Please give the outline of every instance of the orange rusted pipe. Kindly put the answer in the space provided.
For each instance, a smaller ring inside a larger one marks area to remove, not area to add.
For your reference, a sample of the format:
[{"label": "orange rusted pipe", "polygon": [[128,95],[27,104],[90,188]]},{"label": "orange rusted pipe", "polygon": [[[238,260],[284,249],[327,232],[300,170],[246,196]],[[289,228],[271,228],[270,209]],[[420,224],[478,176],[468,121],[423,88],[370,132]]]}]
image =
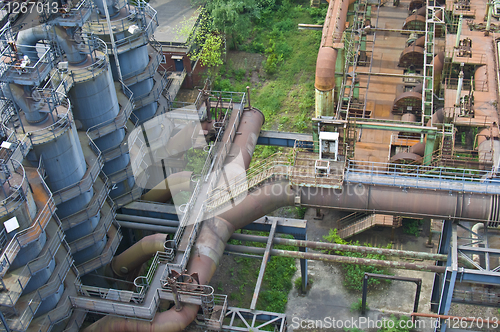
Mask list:
[{"label": "orange rusted pipe", "polygon": [[161,182],[141,197],[142,200],[158,202],[164,203],[170,200],[174,196],[178,193],[182,191],[192,191],[192,183],[191,178],[193,173],[188,171],[184,171],[182,172],[174,173]]},{"label": "orange rusted pipe", "polygon": [[116,257],[114,257],[111,263],[111,267],[114,273],[120,277],[124,277],[133,270],[140,266],[158,251],[164,251],[164,246],[167,236],[166,234],[154,234],[143,238],[135,244]]},{"label": "orange rusted pipe", "polygon": [[329,115],[334,115],[325,113],[332,113],[334,103],[333,92],[335,85],[335,67],[337,59],[339,43],[341,42],[343,32],[345,28],[346,19],[349,5],[356,0],[336,0],[330,1],[325,20],[320,47],[317,58],[315,79],[316,99],[316,116]]}]

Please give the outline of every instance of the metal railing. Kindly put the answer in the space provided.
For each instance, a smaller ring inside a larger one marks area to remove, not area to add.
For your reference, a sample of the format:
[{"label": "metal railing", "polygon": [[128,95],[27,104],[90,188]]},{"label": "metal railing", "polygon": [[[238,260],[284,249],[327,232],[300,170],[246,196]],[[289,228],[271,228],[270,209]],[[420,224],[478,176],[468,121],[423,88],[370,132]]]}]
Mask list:
[{"label": "metal railing", "polygon": [[122,76],[122,79],[126,85],[131,85],[140,81],[139,77],[152,77],[156,73],[159,66],[163,58],[163,54],[161,50],[161,46],[155,39],[150,39],[149,42],[150,46],[154,49],[155,53],[152,57],[151,61],[148,64],[145,69],[141,72],[132,72]]},{"label": "metal railing", "polygon": [[101,217],[98,225],[95,230],[91,233],[84,236],[70,243],[69,244],[72,253],[75,253],[87,248],[101,240],[105,237],[115,219],[115,209],[114,204],[110,199],[107,204],[110,204],[111,208],[104,205],[101,210]]},{"label": "metal railing", "polygon": [[354,161],[352,160],[348,162],[347,169],[345,173],[345,181],[354,183],[375,184],[379,185],[441,190],[460,191],[494,194],[500,194],[500,178],[494,178],[491,171],[485,171],[474,169],[460,169],[448,167],[440,167],[417,165],[397,164],[361,161]]},{"label": "metal railing", "polygon": [[[472,79],[463,79],[463,91],[468,91],[472,86],[472,90],[477,91],[484,92],[488,92],[489,90],[488,85],[488,81],[486,80],[482,80],[480,81]],[[444,81],[445,89],[448,89],[457,90],[459,78],[445,78],[445,83]]]},{"label": "metal railing", "polygon": [[120,110],[118,114],[114,119],[106,121],[102,123],[89,128],[87,131],[87,135],[91,141],[124,127],[132,112],[133,108],[133,95],[132,91],[121,82],[125,95],[129,97],[127,102]]},{"label": "metal railing", "polygon": [[64,230],[68,230],[89,219],[97,215],[102,207],[110,191],[109,187],[110,188],[108,179],[105,179],[104,183],[101,188],[99,188],[98,192],[94,194],[91,200],[88,205],[81,210],[72,214],[61,219],[61,224]]},{"label": "metal railing", "polygon": [[89,191],[94,183],[98,177],[104,164],[104,161],[100,154],[98,155],[93,164],[88,168],[86,173],[83,178],[79,181],[71,185],[54,192],[53,193],[53,197],[56,205],[67,201],[85,192]]},{"label": "metal railing", "polygon": [[[72,120],[71,104],[68,98],[65,97],[56,92],[55,94],[59,97],[58,100],[58,105],[62,106],[66,113],[60,113],[58,109],[54,108],[56,112],[57,117],[52,124],[44,128],[32,131],[27,132],[26,135],[30,141],[30,146],[34,144],[39,144],[44,143],[58,137],[66,132],[70,127]],[[10,134],[16,130],[8,128],[7,123],[10,119],[2,124],[4,130]],[[49,116],[53,117],[53,113],[50,113]]]},{"label": "metal railing", "polygon": [[119,228],[117,228],[115,233],[108,239],[108,247],[104,249],[104,251],[98,256],[88,261],[77,266],[78,271],[80,275],[84,275],[93,271],[100,267],[110,263],[119,245],[122,238],[122,235]]},{"label": "metal railing", "polygon": [[26,180],[26,176],[24,168],[20,162],[12,158],[12,155],[8,163],[13,167],[11,168],[9,167],[11,174],[17,174],[22,178],[21,183],[14,186],[12,184],[10,187],[11,191],[13,189],[12,193],[0,202],[0,218],[18,209],[21,204],[26,201],[26,194],[28,191],[28,181]]},{"label": "metal railing", "polygon": [[13,330],[23,331],[26,330],[34,317],[39,307],[43,300],[57,291],[64,281],[73,261],[70,253],[68,253],[62,261],[57,265],[55,270],[48,282],[33,293],[32,297],[29,301],[27,307],[17,319],[7,320],[9,327]]},{"label": "metal railing", "polygon": [[[21,249],[30,243],[38,239],[40,235],[44,230],[52,216],[55,213],[56,207],[49,190],[47,186],[46,188],[48,191],[48,198],[46,204],[40,212],[31,226],[17,233],[7,246],[0,257],[0,278],[2,278],[5,274]],[[2,281],[2,287],[5,288]],[[42,183],[46,183],[41,179]]]},{"label": "metal railing", "polygon": [[71,76],[74,82],[78,82],[78,83],[93,79],[98,76],[104,71],[108,69],[107,62],[108,64],[107,52],[108,48],[105,42],[98,38],[95,37],[91,38],[85,38],[85,44],[88,45],[92,63],[89,65],[81,67],[79,66],[77,67],[71,66]]},{"label": "metal railing", "polygon": [[476,51],[473,52],[471,57],[461,56],[459,56],[459,50],[457,49],[450,49],[452,50],[447,50],[445,53],[445,57],[453,60],[456,62],[468,64],[470,63],[472,64],[481,65],[486,64],[487,60],[487,56],[485,53],[481,53]]},{"label": "metal railing", "polygon": [[56,20],[61,26],[72,26],[76,24],[82,26],[88,19],[91,13],[92,7],[93,4],[91,0],[82,0],[74,6],[70,8],[60,15]]},{"label": "metal railing", "polygon": [[143,95],[134,97],[133,101],[134,105],[134,111],[142,107],[150,104],[155,101],[159,99],[163,91],[167,85],[168,80],[168,76],[171,72],[165,71],[161,77],[159,82],[155,83],[155,85],[150,91]]},{"label": "metal railing", "polygon": [[16,277],[17,281],[7,289],[7,292],[0,292],[0,304],[4,306],[14,307],[28,283],[35,274],[48,266],[51,260],[53,260],[56,253],[65,237],[64,233],[60,227],[58,227],[50,241],[49,246],[40,253],[38,257],[27,263],[23,269],[18,273],[16,273]]},{"label": "metal railing", "polygon": [[[196,202],[202,183],[209,180],[209,174],[214,168],[215,171],[208,186],[208,193],[213,188],[220,175],[220,170],[236,134],[236,130],[242,117],[243,107],[245,100],[244,94],[240,100],[240,107],[237,108],[237,113],[236,118],[225,142],[221,142],[225,133],[225,129],[232,113],[228,110],[225,114],[219,131],[216,137],[215,143],[210,148],[200,178],[197,183],[189,201],[187,204],[186,209],[174,238],[175,245],[178,246],[182,237],[192,212],[192,208]],[[197,233],[199,220],[201,216],[202,209],[200,209],[189,236],[188,247],[181,262],[182,270],[183,270],[187,261],[194,237]],[[229,105],[233,105],[233,99],[231,98],[225,98],[226,94],[230,97],[234,95],[221,93],[223,98],[227,101]]]},{"label": "metal railing", "polygon": [[[0,73],[2,73],[2,80],[7,82],[39,84],[43,81],[53,67],[56,61],[55,55],[50,46],[42,45],[35,46],[25,45],[17,45],[18,50],[23,50],[22,56],[27,56],[30,60],[23,59],[18,53],[13,51],[10,47],[4,49],[1,57],[5,60],[0,62]],[[32,64],[31,61],[37,61]]]}]

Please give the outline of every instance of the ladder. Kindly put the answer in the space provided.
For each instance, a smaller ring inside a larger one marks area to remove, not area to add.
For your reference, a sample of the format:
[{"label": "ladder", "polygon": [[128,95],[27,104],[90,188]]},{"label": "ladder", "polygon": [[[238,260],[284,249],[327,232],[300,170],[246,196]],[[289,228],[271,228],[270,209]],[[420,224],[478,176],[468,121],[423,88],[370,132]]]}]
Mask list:
[{"label": "ladder", "polygon": [[[360,0],[354,7],[355,11],[353,17],[353,21],[349,37],[345,32],[343,37],[344,41],[345,63],[343,81],[340,89],[339,98],[337,105],[337,116],[344,114],[347,119],[349,116],[349,110],[356,87],[356,70],[362,38],[362,31],[366,18],[366,13],[368,6],[366,0]],[[347,88],[349,92],[345,92]]]}]

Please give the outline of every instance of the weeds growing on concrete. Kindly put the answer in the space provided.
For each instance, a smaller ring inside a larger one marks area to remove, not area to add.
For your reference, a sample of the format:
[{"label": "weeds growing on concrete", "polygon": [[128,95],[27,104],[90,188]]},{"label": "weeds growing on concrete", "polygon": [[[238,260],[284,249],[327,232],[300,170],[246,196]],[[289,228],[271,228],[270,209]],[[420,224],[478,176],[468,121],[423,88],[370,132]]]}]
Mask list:
[{"label": "weeds growing on concrete", "polygon": [[[342,269],[345,275],[344,282],[344,286],[349,290],[358,292],[362,290],[363,280],[365,272],[381,274],[387,274],[390,272],[386,269],[371,266],[351,264],[342,264]],[[341,244],[356,245],[360,245],[358,241],[354,242],[343,240],[337,233],[336,229],[331,229],[328,235],[323,237],[327,242]],[[358,257],[381,260],[385,260],[386,256],[377,254],[367,254],[348,252],[334,251],[335,255],[340,255],[352,257]],[[380,284],[380,280],[371,277],[368,281],[368,287]],[[369,244],[365,243],[364,246],[372,246]],[[326,251],[330,254],[334,252]],[[386,248],[390,248],[389,244]]]}]

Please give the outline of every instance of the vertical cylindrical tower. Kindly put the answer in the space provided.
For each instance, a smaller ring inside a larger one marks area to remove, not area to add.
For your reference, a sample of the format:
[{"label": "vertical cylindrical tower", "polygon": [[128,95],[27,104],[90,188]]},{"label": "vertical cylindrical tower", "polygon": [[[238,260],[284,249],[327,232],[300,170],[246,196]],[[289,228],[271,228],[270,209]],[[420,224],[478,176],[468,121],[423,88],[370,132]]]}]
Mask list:
[{"label": "vertical cylindrical tower", "polygon": [[[116,89],[115,95],[119,103],[115,102],[113,94],[96,98],[91,98],[80,92],[79,83],[72,90],[73,101],[79,104],[78,108],[85,109],[85,114],[91,114],[96,112],[101,115],[106,113],[109,103],[120,107],[113,119],[105,119],[101,121],[82,123],[83,127],[88,129],[89,136],[102,152],[106,163],[103,169],[113,186],[110,196],[119,204],[130,202],[134,195],[122,196],[131,192],[134,187],[134,180],[130,167],[130,159],[127,148],[123,143],[126,139],[125,125],[132,112],[132,122],[138,124],[155,115],[157,108],[156,102],[166,84],[166,79],[157,73],[157,69],[161,60],[161,50],[151,42],[153,33],[157,25],[156,12],[147,4],[140,1],[137,7],[129,5],[122,0],[114,4],[116,12],[109,12],[111,26],[108,26],[103,9],[92,16],[92,20],[85,28],[86,32],[103,40],[107,46],[106,54],[110,57],[111,70],[106,70],[107,76],[112,74],[116,82],[122,77],[122,82],[115,83]],[[107,90],[110,85],[106,85],[103,78],[101,85],[95,92]],[[115,56],[117,58],[121,72],[118,73]],[[114,37],[114,45],[110,37],[111,30]],[[96,1],[96,5],[99,9],[101,5]],[[88,85],[96,86],[94,81]],[[115,130],[110,129],[112,122]]]}]

